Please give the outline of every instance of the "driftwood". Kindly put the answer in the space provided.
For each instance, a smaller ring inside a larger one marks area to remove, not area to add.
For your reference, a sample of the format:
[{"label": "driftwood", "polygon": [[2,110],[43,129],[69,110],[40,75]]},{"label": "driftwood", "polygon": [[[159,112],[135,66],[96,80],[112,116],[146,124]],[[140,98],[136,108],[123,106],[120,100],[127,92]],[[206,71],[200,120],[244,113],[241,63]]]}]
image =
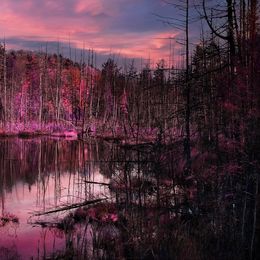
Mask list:
[{"label": "driftwood", "polygon": [[64,211],[80,207],[101,202],[102,201],[109,199],[107,198],[103,198],[99,199],[91,200],[80,203],[78,203],[70,205],[64,207],[58,208],[51,210],[43,212],[40,212],[32,215],[36,216],[40,216],[49,214],[54,213],[61,212],[59,211]]},{"label": "driftwood", "polygon": [[110,185],[109,183],[100,182],[90,181],[86,181],[84,180],[85,183],[90,184],[95,184],[107,186],[111,186]]}]

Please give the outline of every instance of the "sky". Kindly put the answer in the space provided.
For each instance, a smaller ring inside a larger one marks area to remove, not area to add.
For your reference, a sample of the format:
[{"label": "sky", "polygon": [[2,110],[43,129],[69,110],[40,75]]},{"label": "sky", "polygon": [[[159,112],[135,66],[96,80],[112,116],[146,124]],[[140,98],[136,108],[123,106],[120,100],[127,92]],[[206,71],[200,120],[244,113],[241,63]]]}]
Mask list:
[{"label": "sky", "polygon": [[74,50],[78,58],[80,49],[94,49],[99,56],[104,58],[110,56],[130,59],[135,58],[145,60],[149,59],[154,62],[163,59],[170,61],[170,54],[177,53],[181,46],[173,40],[164,39],[170,37],[176,38],[181,37],[181,31],[171,26],[164,21],[174,21],[172,20],[162,20],[159,16],[175,18],[179,17],[181,13],[163,0],[1,0],[0,5],[0,38],[5,38],[8,49],[21,49],[38,50],[48,42],[48,48],[52,51],[57,50],[57,42],[60,42],[61,50],[59,50],[68,56],[69,45]]}]

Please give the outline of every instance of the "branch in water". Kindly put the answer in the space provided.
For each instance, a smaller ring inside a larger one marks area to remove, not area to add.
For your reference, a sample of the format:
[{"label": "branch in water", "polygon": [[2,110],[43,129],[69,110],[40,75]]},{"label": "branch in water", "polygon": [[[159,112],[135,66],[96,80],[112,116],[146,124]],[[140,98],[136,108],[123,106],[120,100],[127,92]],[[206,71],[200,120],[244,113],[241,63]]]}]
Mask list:
[{"label": "branch in water", "polygon": [[78,203],[67,206],[60,208],[48,211],[38,213],[34,214],[34,216],[38,216],[45,215],[58,212],[72,209],[88,205],[98,203],[102,201],[109,199],[107,198],[100,198],[102,199],[98,199],[82,202],[84,203]]}]

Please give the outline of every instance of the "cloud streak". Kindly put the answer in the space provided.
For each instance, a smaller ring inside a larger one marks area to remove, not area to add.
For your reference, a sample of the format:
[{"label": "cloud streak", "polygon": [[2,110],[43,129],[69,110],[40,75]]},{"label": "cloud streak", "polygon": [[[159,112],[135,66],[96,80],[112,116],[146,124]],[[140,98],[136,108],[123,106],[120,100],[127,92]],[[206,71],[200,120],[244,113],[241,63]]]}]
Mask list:
[{"label": "cloud streak", "polygon": [[102,55],[107,55],[110,53],[120,53],[121,56],[129,58],[145,58],[149,57],[154,60],[161,58],[166,58],[169,54],[169,41],[162,39],[163,38],[178,36],[179,32],[159,22],[153,14],[158,13],[167,16],[175,15],[172,9],[164,5],[162,1],[158,0],[68,0],[2,0],[0,4],[0,29],[9,44],[11,48],[23,48],[32,49],[39,48],[39,44],[47,41],[52,42],[59,41],[67,43],[70,39],[71,44],[76,48],[92,48]]}]

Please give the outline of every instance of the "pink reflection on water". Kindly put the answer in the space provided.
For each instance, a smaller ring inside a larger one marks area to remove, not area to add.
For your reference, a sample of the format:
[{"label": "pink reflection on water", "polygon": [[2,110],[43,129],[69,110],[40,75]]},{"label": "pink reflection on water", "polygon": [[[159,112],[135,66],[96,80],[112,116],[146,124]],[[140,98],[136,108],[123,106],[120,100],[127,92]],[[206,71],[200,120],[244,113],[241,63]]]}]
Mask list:
[{"label": "pink reflection on water", "polygon": [[[33,212],[46,210],[55,208],[57,206],[66,205],[82,201],[89,198],[100,197],[108,194],[108,186],[93,185],[85,184],[86,177],[79,168],[70,172],[60,167],[59,170],[46,173],[39,172],[37,168],[30,174],[38,175],[35,182],[30,185],[18,179],[11,188],[6,189],[0,193],[0,205],[1,207],[0,216],[8,213],[15,215],[18,219],[19,223],[9,222],[4,226],[0,228],[0,251],[2,247],[17,251],[18,255],[25,259],[47,256],[58,250],[66,249],[66,242],[64,237],[59,231],[30,224],[38,220],[45,221],[57,221],[66,215],[68,212],[62,212],[56,215],[52,214],[48,216],[36,217],[31,218]],[[109,183],[109,180],[100,174],[98,167],[91,167],[91,181],[103,182]],[[82,164],[80,157],[78,165]],[[61,160],[56,163],[62,164]],[[3,173],[0,174],[9,174],[9,172]],[[24,159],[24,154],[20,156]]]},{"label": "pink reflection on water", "polygon": [[[49,254],[57,249],[61,249],[64,245],[63,239],[55,237],[51,230],[40,228],[42,227],[34,227],[27,222],[31,214],[28,212],[42,209],[42,205],[40,204],[37,205],[37,186],[33,184],[29,190],[27,185],[20,183],[13,187],[12,191],[7,193],[4,202],[4,207],[2,204],[2,210],[16,215],[20,223],[7,223],[4,227],[0,228],[0,246],[7,248],[12,248],[14,244],[17,250],[18,254],[22,256],[22,259],[29,259],[33,256],[35,257],[39,255]],[[51,197],[46,197],[47,201],[51,202]],[[49,186],[54,186],[51,182]]]}]

